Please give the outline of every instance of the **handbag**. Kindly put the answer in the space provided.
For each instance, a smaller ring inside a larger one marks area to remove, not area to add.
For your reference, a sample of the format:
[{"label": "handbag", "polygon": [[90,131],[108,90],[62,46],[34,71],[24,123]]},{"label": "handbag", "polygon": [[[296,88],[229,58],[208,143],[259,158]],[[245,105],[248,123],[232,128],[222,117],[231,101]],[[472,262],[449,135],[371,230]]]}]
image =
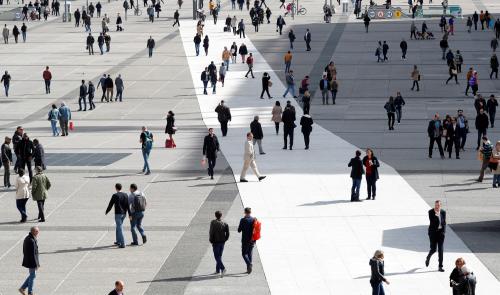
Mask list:
[{"label": "handbag", "polygon": [[453,75],[457,75],[457,73],[458,73],[456,69],[452,69],[451,71]]},{"label": "handbag", "polygon": [[268,83],[269,88],[270,86],[271,88],[273,84],[270,80]]}]

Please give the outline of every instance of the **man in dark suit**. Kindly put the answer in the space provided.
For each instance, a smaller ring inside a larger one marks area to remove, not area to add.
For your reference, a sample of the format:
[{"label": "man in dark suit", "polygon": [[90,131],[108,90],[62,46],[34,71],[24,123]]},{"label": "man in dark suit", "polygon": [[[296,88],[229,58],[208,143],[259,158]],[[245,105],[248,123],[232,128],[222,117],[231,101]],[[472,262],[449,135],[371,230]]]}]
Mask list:
[{"label": "man in dark suit", "polygon": [[452,118],[452,124],[450,124],[447,128],[446,136],[448,151],[449,158],[452,158],[451,157],[453,146],[455,146],[455,149],[456,159],[460,159],[459,155],[460,145],[460,128],[456,121],[456,118]]},{"label": "man in dark suit", "polygon": [[[37,237],[39,233],[39,228],[35,226],[30,229],[30,233],[25,237],[23,244],[23,259],[22,266],[29,269],[29,275],[18,291],[22,294],[33,294],[33,287],[37,269],[40,267],[39,260],[39,255],[37,243]],[[25,292],[27,288],[28,293]]]},{"label": "man in dark suit", "polygon": [[436,252],[436,248],[438,249],[439,261],[439,271],[444,273],[443,264],[443,245],[445,237],[446,225],[446,211],[441,208],[441,201],[436,199],[434,208],[428,211],[429,220],[430,224],[429,225],[428,232],[430,243],[430,249],[425,262],[427,268],[430,261],[431,256]]},{"label": "man in dark suit", "polygon": [[358,202],[360,201],[359,196],[359,192],[361,184],[362,178],[362,176],[364,173],[363,165],[361,159],[360,160],[361,153],[358,149],[355,154],[356,156],[349,161],[348,167],[351,167],[351,172],[350,176],[352,179],[351,198],[351,202]]},{"label": "man in dark suit", "polygon": [[218,121],[220,122],[222,134],[223,137],[227,135],[228,127],[228,122],[232,120],[230,109],[224,104],[224,100],[221,100],[220,104],[215,108],[215,112],[217,113],[218,117]]},{"label": "man in dark suit", "polygon": [[208,130],[209,134],[205,136],[203,146],[203,155],[206,159],[207,162],[208,160],[208,174],[213,180],[214,172],[214,168],[216,164],[217,151],[218,153],[219,151],[219,143],[217,137],[213,132],[213,128],[209,128]]},{"label": "man in dark suit", "polygon": [[287,148],[287,138],[290,137],[289,148],[292,151],[293,143],[294,129],[296,126],[295,122],[296,120],[295,108],[292,106],[290,101],[287,101],[287,104],[284,111],[282,115],[282,121],[284,125],[284,144],[283,149],[286,150]]},{"label": "man in dark suit", "polygon": [[310,29],[306,29],[306,32],[304,36],[304,40],[306,43],[306,47],[307,49],[305,50],[310,51],[311,51],[310,43],[311,41],[311,34],[309,30]]},{"label": "man in dark suit", "polygon": [[124,295],[123,291],[124,287],[124,283],[121,281],[116,281],[115,284],[115,289],[108,293],[108,295]]}]

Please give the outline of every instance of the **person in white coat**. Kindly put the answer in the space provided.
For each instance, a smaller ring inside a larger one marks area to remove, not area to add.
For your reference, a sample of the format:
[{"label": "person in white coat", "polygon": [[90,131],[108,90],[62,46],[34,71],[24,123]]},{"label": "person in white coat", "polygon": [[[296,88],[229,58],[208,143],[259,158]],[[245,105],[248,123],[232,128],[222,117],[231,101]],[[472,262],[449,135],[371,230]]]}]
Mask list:
[{"label": "person in white coat", "polygon": [[29,187],[30,183],[30,178],[24,173],[24,169],[18,169],[18,177],[16,181],[16,205],[21,215],[21,220],[19,221],[23,223],[27,221],[26,204],[27,200],[29,199],[31,195]]},{"label": "person in white coat", "polygon": [[245,143],[244,154],[244,162],[242,171],[240,177],[240,182],[248,182],[245,177],[246,177],[246,173],[249,167],[253,170],[254,173],[257,177],[259,181],[263,180],[267,176],[263,176],[259,173],[255,160],[255,154],[253,140],[253,135],[250,131],[247,134],[247,139]]}]

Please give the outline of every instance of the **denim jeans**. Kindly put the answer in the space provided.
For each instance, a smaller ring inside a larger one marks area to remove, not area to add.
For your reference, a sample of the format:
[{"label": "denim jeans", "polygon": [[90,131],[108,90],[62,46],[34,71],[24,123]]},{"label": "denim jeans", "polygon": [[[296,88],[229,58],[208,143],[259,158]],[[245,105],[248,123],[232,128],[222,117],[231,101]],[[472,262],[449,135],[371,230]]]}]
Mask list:
[{"label": "denim jeans", "polygon": [[500,186],[500,174],[494,174],[493,177],[493,184],[494,188],[496,186]]},{"label": "denim jeans", "polygon": [[115,101],[117,101],[119,99],[120,102],[122,102],[123,90],[122,88],[117,88],[116,91],[116,96]]},{"label": "denim jeans", "polygon": [[133,243],[137,244],[138,243],[137,236],[135,229],[136,226],[138,230],[142,238],[143,237],[145,236],[144,228],[143,230],[142,224],[142,220],[144,217],[144,212],[142,211],[140,212],[134,212],[132,216],[132,220],[130,221],[131,231],[132,235]]},{"label": "denim jeans", "polygon": [[200,45],[199,43],[195,43],[195,47],[196,55],[197,57],[199,55],[199,51]]},{"label": "denim jeans", "polygon": [[291,92],[293,97],[297,96],[296,95],[295,92],[295,88],[294,86],[296,85],[291,84],[287,84],[287,88],[284,94],[283,93],[283,97],[287,97],[285,96],[289,93],[287,92]]},{"label": "denim jeans", "polygon": [[361,185],[362,178],[352,178],[351,198],[351,199],[351,201],[357,199],[359,199],[359,193]]},{"label": "denim jeans", "polygon": [[242,242],[242,256],[247,266],[253,265],[252,264],[252,255],[254,244],[254,242]]},{"label": "denim jeans", "polygon": [[372,295],[385,295],[384,289],[383,287],[383,283],[381,282],[376,282],[370,281],[370,283],[372,287]]},{"label": "denim jeans", "polygon": [[400,123],[402,116],[402,109],[400,108],[396,108],[396,114],[397,122]]},{"label": "denim jeans", "polygon": [[148,48],[148,51],[149,57],[152,57],[153,53],[153,48]]},{"label": "denim jeans", "polygon": [[214,173],[214,168],[216,164],[216,158],[207,158],[208,164],[208,172],[209,176],[213,177]]},{"label": "denim jeans", "polygon": [[32,294],[33,292],[34,281],[36,277],[36,269],[34,268],[29,268],[29,275],[23,284],[22,283],[21,289],[26,290],[26,289],[28,290],[28,294]]},{"label": "denim jeans", "polygon": [[16,199],[16,206],[21,215],[21,218],[23,221],[26,220],[27,216],[26,211],[26,204],[28,199],[27,198],[25,199]]},{"label": "denim jeans", "polygon": [[119,246],[125,246],[125,242],[123,232],[123,222],[125,218],[126,214],[115,214],[115,219],[116,229],[115,234],[116,232],[116,241]]},{"label": "denim jeans", "polygon": [[85,111],[87,107],[86,98],[87,97],[83,96],[79,98],[78,102],[79,106],[79,110],[82,110],[82,103],[83,101],[84,109]]},{"label": "denim jeans", "polygon": [[151,172],[150,171],[149,163],[148,161],[151,150],[152,149],[144,149],[143,147],[142,151],[144,162],[143,171]]},{"label": "denim jeans", "polygon": [[215,243],[213,244],[212,245],[213,249],[214,257],[216,261],[216,273],[218,273],[226,269],[222,261],[222,256],[224,248],[224,243]]},{"label": "denim jeans", "polygon": [[57,127],[57,120],[51,120],[51,126],[53,134],[53,136],[58,136],[59,134]]},{"label": "denim jeans", "polygon": [[226,70],[229,71],[229,60],[225,60],[224,63],[226,67]]},{"label": "denim jeans", "polygon": [[5,92],[5,94],[8,98],[8,94],[10,85],[8,84],[4,84]]}]

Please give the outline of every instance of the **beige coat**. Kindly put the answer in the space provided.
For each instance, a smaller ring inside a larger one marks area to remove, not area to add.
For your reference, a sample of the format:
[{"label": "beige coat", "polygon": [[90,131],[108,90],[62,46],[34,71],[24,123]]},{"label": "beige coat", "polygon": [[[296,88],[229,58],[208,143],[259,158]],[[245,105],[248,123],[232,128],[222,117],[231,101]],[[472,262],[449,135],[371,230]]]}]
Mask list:
[{"label": "beige coat", "polygon": [[253,142],[248,140],[245,142],[244,155],[244,160],[247,161],[251,161],[255,159],[255,154]]},{"label": "beige coat", "polygon": [[25,199],[30,198],[31,194],[29,187],[30,183],[30,180],[28,175],[23,175],[22,177],[18,177],[16,181],[16,199]]},{"label": "beige coat", "polygon": [[420,74],[418,70],[414,70],[413,72],[412,70],[411,77],[414,81],[418,81],[419,79]]},{"label": "beige coat", "polygon": [[494,148],[493,151],[493,158],[498,160],[499,162],[499,166],[498,164],[497,169],[492,171],[492,173],[497,175],[500,174],[500,152],[498,151]]},{"label": "beige coat", "polygon": [[278,123],[282,121],[281,117],[283,112],[281,106],[277,106],[275,105],[272,110],[272,116],[271,121]]}]

